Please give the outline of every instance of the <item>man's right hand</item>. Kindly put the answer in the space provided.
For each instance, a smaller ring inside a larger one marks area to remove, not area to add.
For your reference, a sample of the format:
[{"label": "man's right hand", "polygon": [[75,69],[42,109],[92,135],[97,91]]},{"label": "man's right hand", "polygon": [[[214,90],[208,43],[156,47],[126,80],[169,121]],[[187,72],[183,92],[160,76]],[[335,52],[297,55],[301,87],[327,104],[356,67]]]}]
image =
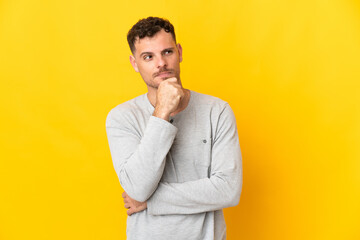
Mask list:
[{"label": "man's right hand", "polygon": [[183,89],[175,77],[164,80],[160,83],[157,92],[155,110],[153,114],[153,116],[155,116],[163,119],[167,121],[169,120],[170,114],[176,111],[179,106],[181,99],[184,97],[185,93]]}]

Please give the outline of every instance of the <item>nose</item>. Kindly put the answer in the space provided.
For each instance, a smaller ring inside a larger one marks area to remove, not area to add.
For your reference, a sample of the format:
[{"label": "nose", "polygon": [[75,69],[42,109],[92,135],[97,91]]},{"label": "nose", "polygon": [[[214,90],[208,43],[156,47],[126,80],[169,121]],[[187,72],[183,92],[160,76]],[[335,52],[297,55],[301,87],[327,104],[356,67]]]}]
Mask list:
[{"label": "nose", "polygon": [[164,57],[162,56],[161,55],[158,59],[157,66],[159,68],[163,68],[167,66],[167,63]]}]

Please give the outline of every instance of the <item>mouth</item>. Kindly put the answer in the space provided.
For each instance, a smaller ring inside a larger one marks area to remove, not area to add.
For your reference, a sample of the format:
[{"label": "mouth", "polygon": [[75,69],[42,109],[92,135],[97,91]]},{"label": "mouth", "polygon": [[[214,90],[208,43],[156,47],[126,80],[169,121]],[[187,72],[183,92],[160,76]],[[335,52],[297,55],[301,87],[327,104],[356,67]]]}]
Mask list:
[{"label": "mouth", "polygon": [[163,71],[165,72],[156,73],[155,76],[156,77],[164,78],[171,77],[173,76],[173,72],[171,71]]}]

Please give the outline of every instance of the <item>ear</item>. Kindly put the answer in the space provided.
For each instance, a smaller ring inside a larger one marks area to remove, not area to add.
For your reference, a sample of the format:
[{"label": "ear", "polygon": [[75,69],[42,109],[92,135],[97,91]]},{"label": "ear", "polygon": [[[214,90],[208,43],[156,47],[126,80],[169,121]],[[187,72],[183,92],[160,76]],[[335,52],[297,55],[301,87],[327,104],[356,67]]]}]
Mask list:
[{"label": "ear", "polygon": [[177,45],[177,47],[179,54],[179,59],[181,63],[182,61],[182,48],[179,42]]},{"label": "ear", "polygon": [[130,62],[132,66],[136,72],[139,72],[139,70],[134,56],[132,55],[130,55]]}]

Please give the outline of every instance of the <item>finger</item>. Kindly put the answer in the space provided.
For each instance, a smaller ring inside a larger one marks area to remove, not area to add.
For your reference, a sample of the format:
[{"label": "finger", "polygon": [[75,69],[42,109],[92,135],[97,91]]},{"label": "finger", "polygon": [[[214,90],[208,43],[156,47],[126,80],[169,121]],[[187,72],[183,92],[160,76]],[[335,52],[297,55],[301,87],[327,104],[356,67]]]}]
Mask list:
[{"label": "finger", "polygon": [[130,210],[127,210],[127,215],[130,216],[134,213],[132,209],[128,209]]},{"label": "finger", "polygon": [[164,81],[171,82],[177,82],[177,78],[176,77],[172,77],[167,79]]},{"label": "finger", "polygon": [[125,198],[127,195],[125,191],[122,193],[122,197]]},{"label": "finger", "polygon": [[131,208],[130,207],[130,204],[126,203],[125,205],[124,203],[124,207],[127,209]]},{"label": "finger", "polygon": [[147,207],[146,201],[145,203],[144,203],[141,205],[140,206],[138,209],[138,211],[142,211],[146,209]]}]

